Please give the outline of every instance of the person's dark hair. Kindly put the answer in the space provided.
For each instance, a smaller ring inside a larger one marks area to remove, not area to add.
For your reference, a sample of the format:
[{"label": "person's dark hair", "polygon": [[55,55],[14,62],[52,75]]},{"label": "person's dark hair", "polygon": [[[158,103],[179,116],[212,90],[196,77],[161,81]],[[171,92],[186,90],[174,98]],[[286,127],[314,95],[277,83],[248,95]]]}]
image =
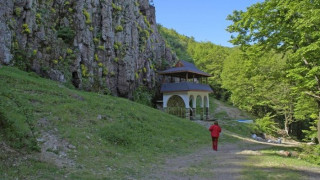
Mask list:
[{"label": "person's dark hair", "polygon": [[216,121],[213,122],[215,123],[213,124],[218,125],[218,122]]}]

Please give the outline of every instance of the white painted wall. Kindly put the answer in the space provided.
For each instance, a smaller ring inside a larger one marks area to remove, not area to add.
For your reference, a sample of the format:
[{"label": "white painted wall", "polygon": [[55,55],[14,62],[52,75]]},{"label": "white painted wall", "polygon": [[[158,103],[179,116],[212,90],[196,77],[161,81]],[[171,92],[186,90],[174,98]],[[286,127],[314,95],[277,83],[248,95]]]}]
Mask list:
[{"label": "white painted wall", "polygon": [[[185,104],[186,108],[190,108],[189,104],[190,98],[194,97],[193,98],[193,103],[191,108],[195,108],[196,106],[196,99],[199,95],[201,98],[201,102],[200,106],[203,107],[209,107],[209,94],[208,92],[196,91],[185,91],[181,92],[163,93],[163,107],[165,108],[167,107],[167,103],[171,96],[176,95],[180,96],[183,100]],[[207,100],[206,102],[205,101],[205,96]]]}]

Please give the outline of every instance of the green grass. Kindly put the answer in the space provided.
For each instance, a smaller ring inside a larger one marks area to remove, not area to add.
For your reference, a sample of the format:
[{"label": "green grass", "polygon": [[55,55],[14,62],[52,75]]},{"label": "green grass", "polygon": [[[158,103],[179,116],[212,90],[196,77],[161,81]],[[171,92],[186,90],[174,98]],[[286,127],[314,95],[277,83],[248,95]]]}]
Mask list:
[{"label": "green grass", "polygon": [[[211,141],[207,129],[188,120],[175,117],[143,105],[121,98],[70,89],[66,85],[42,78],[33,73],[24,72],[12,67],[1,67],[0,72],[0,139],[13,149],[23,153],[14,158],[0,154],[0,179],[29,178],[45,179],[49,177],[65,177],[73,179],[107,178],[114,179],[139,178],[143,173],[147,172],[152,163],[161,161],[165,156],[190,152]],[[76,146],[76,151],[68,151],[68,157],[76,162],[76,167],[59,168],[52,164],[35,160],[35,153],[40,150],[36,139],[41,137],[41,131],[52,131],[55,130],[57,136]],[[16,164],[8,164],[8,159],[22,159],[23,154],[30,154],[29,159]],[[41,127],[39,123],[45,123]]]},{"label": "green grass", "polygon": [[[222,104],[222,106],[228,107],[232,109],[236,108],[225,102],[220,101],[211,96],[209,98],[209,110],[210,116],[214,118],[216,120],[218,120],[219,124],[222,128],[223,129],[225,129],[229,131],[245,137],[250,137],[253,130],[254,125],[252,124],[242,123],[238,122],[233,118],[228,116],[228,113],[224,111],[216,112],[216,110],[219,106],[217,102],[219,101],[219,104]],[[252,119],[251,115],[241,111],[241,116],[246,117],[249,119]],[[230,137],[228,138],[232,141],[235,139]]]},{"label": "green grass", "polygon": [[272,179],[276,180],[289,179],[294,179],[298,180],[303,179],[308,179],[308,174],[315,177],[320,176],[319,170],[312,170],[312,168],[320,168],[318,166],[297,158],[298,157],[287,157],[279,155],[278,152],[282,150],[293,152],[294,151],[299,151],[299,148],[287,147],[273,147],[267,149],[261,150],[262,155],[254,156],[249,156],[248,160],[243,164],[246,168],[242,171],[242,175],[240,179],[250,179],[254,180],[259,179],[263,180],[265,179],[267,180]]}]

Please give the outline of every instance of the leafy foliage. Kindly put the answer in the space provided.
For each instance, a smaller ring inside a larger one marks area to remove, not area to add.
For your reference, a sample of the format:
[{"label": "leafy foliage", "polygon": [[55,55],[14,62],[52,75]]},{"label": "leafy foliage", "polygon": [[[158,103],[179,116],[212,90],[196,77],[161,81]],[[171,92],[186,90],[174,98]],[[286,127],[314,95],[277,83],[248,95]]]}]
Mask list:
[{"label": "leafy foliage", "polygon": [[[152,106],[152,99],[154,96],[154,92],[153,92],[149,90],[145,87],[143,86],[141,86],[135,90],[133,96],[133,100],[138,103],[143,104],[148,106]],[[137,73],[136,75],[138,75]]]},{"label": "leafy foliage", "polygon": [[166,28],[161,25],[158,25],[158,30],[161,35],[165,40],[167,45],[172,49],[175,54],[176,52],[177,57],[182,60],[189,61],[187,62],[192,62],[194,61],[191,55],[187,52],[189,43],[192,42],[194,42],[194,38],[189,38],[189,37],[178,34],[175,30]]},{"label": "leafy foliage", "polygon": [[[237,33],[236,37],[232,38],[231,42],[236,45],[241,45],[241,49],[246,51],[251,48],[261,51],[266,52],[274,50],[280,54],[288,55],[287,59],[288,67],[286,76],[287,81],[291,81],[294,86],[289,87],[296,96],[300,96],[304,94],[314,98],[318,105],[320,102],[320,73],[319,69],[320,47],[320,32],[314,29],[319,29],[320,15],[319,17],[320,7],[319,1],[299,0],[269,0],[261,3],[254,4],[248,8],[246,12],[240,11],[235,11],[227,18],[234,23],[229,26],[227,30],[232,33]],[[318,138],[320,138],[320,120],[318,126]]]},{"label": "leafy foliage", "polygon": [[255,124],[257,128],[258,131],[267,133],[273,135],[277,135],[277,125],[274,121],[272,116],[271,116],[269,112],[265,117],[257,119],[256,118]]},{"label": "leafy foliage", "polygon": [[60,27],[57,32],[57,36],[62,39],[65,43],[69,43],[69,44],[73,42],[75,35],[74,29],[73,31],[71,28],[72,27],[68,27],[62,26],[64,27]]},{"label": "leafy foliage", "polygon": [[175,52],[179,59],[191,62],[195,64],[198,68],[212,75],[214,77],[209,78],[209,82],[210,86],[214,89],[214,96],[219,99],[227,100],[230,96],[229,92],[221,87],[221,77],[220,77],[223,67],[223,62],[228,56],[232,49],[216,45],[210,42],[196,42],[193,37],[189,37],[181,35],[172,29],[168,29],[158,24],[158,29],[160,33],[165,40],[167,45]]},{"label": "leafy foliage", "polygon": [[303,150],[302,155],[301,153],[299,157],[302,159],[306,159],[305,160],[314,164],[320,165],[320,145],[311,146],[309,145],[305,145],[303,146],[302,147]]}]

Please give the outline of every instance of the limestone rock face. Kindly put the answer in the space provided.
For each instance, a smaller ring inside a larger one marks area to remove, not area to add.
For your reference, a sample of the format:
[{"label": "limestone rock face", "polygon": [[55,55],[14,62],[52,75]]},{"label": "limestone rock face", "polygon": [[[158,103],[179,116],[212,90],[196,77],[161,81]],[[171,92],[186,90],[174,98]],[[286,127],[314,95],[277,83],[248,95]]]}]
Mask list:
[{"label": "limestone rock face", "polygon": [[96,90],[107,89],[115,95],[126,97],[131,97],[134,90],[142,85],[151,89],[158,86],[158,79],[156,71],[166,68],[163,64],[173,64],[176,58],[167,47],[157,31],[154,7],[150,5],[148,0],[0,0],[0,64],[9,65],[14,65],[26,70],[31,70],[43,76],[59,81],[72,83],[75,87],[87,90]]}]

